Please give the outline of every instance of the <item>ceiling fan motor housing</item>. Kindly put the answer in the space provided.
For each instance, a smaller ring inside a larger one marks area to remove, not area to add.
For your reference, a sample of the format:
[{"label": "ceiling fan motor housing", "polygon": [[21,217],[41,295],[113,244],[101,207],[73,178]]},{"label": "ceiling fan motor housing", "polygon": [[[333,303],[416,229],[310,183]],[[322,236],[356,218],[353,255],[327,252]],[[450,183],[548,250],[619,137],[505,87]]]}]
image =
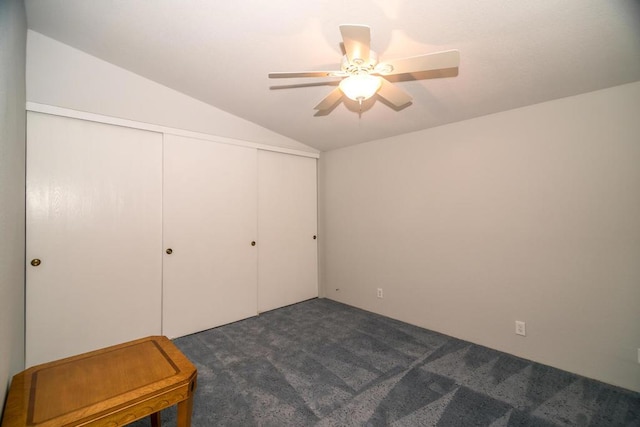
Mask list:
[{"label": "ceiling fan motor housing", "polygon": [[344,54],[341,65],[341,70],[350,75],[366,74],[370,74],[374,71],[375,67],[378,63],[378,54],[370,49],[368,61],[362,58],[354,58],[353,61],[349,61],[348,56]]}]

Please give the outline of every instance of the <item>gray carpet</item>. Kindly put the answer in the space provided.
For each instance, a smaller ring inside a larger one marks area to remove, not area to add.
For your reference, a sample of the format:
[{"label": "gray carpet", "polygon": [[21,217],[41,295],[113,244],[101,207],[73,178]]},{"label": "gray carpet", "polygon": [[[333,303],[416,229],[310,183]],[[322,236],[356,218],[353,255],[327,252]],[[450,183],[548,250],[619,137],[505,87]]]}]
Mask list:
[{"label": "gray carpet", "polygon": [[[316,299],[272,311],[250,319],[177,339],[175,343],[198,368],[198,387],[194,402],[193,426],[571,426],[640,426],[640,394],[618,388],[354,308],[327,299]],[[175,407],[162,412],[164,426],[175,425]],[[139,427],[150,425],[146,419],[132,424]]]}]

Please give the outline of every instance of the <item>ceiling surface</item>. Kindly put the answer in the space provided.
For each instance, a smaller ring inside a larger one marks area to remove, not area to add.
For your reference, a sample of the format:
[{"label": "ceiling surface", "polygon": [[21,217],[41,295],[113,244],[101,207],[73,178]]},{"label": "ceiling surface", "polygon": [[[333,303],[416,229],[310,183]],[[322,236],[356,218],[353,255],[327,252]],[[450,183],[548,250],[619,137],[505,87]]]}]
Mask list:
[{"label": "ceiling surface", "polygon": [[[271,130],[323,151],[415,131],[515,108],[640,80],[640,1],[634,0],[439,1],[431,0],[270,0],[215,1],[211,0],[26,0],[28,28]],[[371,48],[384,60],[452,49],[460,50],[460,69],[443,77],[431,72],[395,77],[396,84],[414,98],[412,103],[398,111],[376,97],[363,103],[361,112],[356,101],[345,100],[328,114],[317,115],[313,107],[337,85],[338,78],[268,79],[267,74],[274,71],[338,70],[343,53],[339,28],[340,24],[361,24],[371,26]]]}]

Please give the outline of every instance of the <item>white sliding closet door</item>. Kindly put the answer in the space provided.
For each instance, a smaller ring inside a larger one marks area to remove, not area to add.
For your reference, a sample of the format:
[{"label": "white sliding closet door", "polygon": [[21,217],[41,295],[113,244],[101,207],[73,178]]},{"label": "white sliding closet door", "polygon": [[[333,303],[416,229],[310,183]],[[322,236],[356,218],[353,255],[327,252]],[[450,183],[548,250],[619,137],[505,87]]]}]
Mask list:
[{"label": "white sliding closet door", "polygon": [[26,367],[161,332],[162,135],[156,133],[62,117],[29,112],[27,121],[26,256]]},{"label": "white sliding closet door", "polygon": [[173,253],[164,255],[163,310],[163,333],[171,338],[185,335],[257,315],[257,247],[251,244],[257,237],[257,203],[256,149],[170,135],[164,135],[164,247]]},{"label": "white sliding closet door", "polygon": [[258,289],[259,311],[263,312],[319,296],[318,295],[317,241],[315,237],[317,232],[317,184],[316,159],[267,151],[259,151],[258,158],[259,193],[258,210],[259,249],[258,276]]}]

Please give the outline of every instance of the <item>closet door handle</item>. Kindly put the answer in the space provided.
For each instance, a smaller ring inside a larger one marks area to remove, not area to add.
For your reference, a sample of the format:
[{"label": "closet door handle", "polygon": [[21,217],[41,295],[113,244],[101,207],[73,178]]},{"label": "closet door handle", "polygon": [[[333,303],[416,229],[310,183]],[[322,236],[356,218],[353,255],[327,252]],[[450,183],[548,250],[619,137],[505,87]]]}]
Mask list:
[{"label": "closet door handle", "polygon": [[41,260],[39,259],[34,259],[31,261],[31,265],[35,267],[39,266],[41,264]]},{"label": "closet door handle", "polygon": [[254,242],[253,240],[251,243],[251,246],[255,246],[256,244],[255,240]]},{"label": "closet door handle", "polygon": [[316,240],[317,238],[317,236],[315,235],[313,235],[313,239]]},{"label": "closet door handle", "polygon": [[171,253],[172,255],[173,250],[171,248],[167,248],[166,251],[166,253],[170,255]]}]

